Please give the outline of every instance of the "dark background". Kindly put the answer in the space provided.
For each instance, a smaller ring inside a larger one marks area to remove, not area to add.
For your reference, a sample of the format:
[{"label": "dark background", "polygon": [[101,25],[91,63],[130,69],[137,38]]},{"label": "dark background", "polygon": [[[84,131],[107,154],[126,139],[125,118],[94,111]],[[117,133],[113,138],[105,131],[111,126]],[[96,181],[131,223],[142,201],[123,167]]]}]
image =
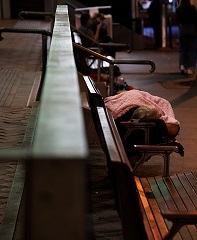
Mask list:
[{"label": "dark background", "polygon": [[101,12],[105,13],[109,13],[112,14],[113,18],[113,22],[117,22],[129,28],[133,27],[132,26],[132,19],[131,4],[131,0],[121,0],[121,4],[118,0],[80,0],[77,2],[79,2],[85,5],[86,6],[108,6],[108,5],[112,6],[112,9],[102,10]]},{"label": "dark background", "polygon": [[11,0],[11,18],[16,18],[17,20],[19,12],[24,11],[44,11],[44,0]]},{"label": "dark background", "polygon": [[[111,9],[101,10],[101,12],[106,13],[112,14],[113,18],[113,22],[117,22],[120,23],[128,28],[132,28],[131,4],[131,0],[121,0],[121,4],[120,5],[120,1],[114,0],[79,0],[78,2],[82,3],[83,5],[88,7],[95,6],[107,6],[109,5],[113,7]],[[14,18],[18,18],[18,15],[20,11],[44,11],[44,0],[11,0],[11,17]]]}]

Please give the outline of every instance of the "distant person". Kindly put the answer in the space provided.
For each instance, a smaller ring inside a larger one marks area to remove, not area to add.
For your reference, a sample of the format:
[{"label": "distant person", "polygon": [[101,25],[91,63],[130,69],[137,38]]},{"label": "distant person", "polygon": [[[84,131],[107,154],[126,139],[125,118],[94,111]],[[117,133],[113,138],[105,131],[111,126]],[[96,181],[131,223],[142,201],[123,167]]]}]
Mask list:
[{"label": "distant person", "polygon": [[139,11],[143,10],[143,8],[142,4],[138,1],[138,9]]},{"label": "distant person", "polygon": [[[94,33],[92,29],[91,30],[92,19],[89,13],[82,13],[81,16],[80,20],[81,22],[81,26],[79,27],[79,31],[83,33],[98,42],[99,42],[101,29],[103,24],[102,21],[97,24],[96,24]],[[101,54],[106,55],[104,56],[115,58],[115,49],[110,47],[106,47],[101,50]],[[81,34],[80,38],[81,36],[82,45],[87,48],[93,47],[95,45],[94,42],[85,37]],[[120,76],[121,74],[119,67],[116,64],[114,67],[114,75],[116,76]]]},{"label": "distant person", "polygon": [[[108,43],[113,42],[112,38],[110,37],[108,31],[107,26],[104,20],[106,19],[102,13],[95,13],[95,14],[92,19],[92,23],[90,27],[92,27],[91,28],[95,35],[97,30],[98,25],[102,25],[101,26],[99,33],[98,40],[100,43]],[[110,47],[105,47],[106,55],[113,56],[111,57],[115,58],[115,53],[116,49],[109,46]]]},{"label": "distant person", "polygon": [[153,28],[154,34],[154,38],[155,42],[154,47],[156,49],[158,49],[162,47],[162,23],[161,19],[162,15],[162,7],[161,0],[153,0],[150,5],[148,9],[147,8],[147,13],[148,13],[152,28]]},{"label": "distant person", "polygon": [[[108,37],[107,27],[105,23],[104,22],[104,15],[100,14],[101,13],[96,14],[94,18],[91,18],[90,14],[88,13],[84,13],[81,15],[80,22],[81,20],[81,25],[78,30],[92,38],[96,41],[98,42],[107,43],[112,42],[112,40],[109,35]],[[115,53],[116,49],[113,47],[108,46],[103,48],[101,53],[107,56],[111,56],[111,57],[115,58]],[[82,44],[83,46],[88,48],[94,46],[94,43],[83,36],[81,36]]]},{"label": "distant person", "polygon": [[180,4],[179,5],[176,9],[176,15],[179,26],[179,66],[181,73],[185,73],[190,75],[195,73],[194,72],[196,63],[196,52],[197,30],[197,13],[196,9],[194,5],[191,5],[190,0],[181,0]]},{"label": "distant person", "polygon": [[95,34],[97,29],[97,25],[100,24],[101,26],[101,28],[99,32],[99,42],[108,43],[106,42],[111,42],[113,41],[111,37],[109,36],[107,26],[104,20],[105,20],[105,16],[101,13],[95,13],[92,19],[92,21],[91,26],[90,26],[94,33]]},{"label": "distant person", "polygon": [[[80,31],[86,35],[90,37],[96,41],[99,41],[99,34],[101,27],[101,25],[98,25],[95,30],[95,32],[94,33],[90,27],[92,22],[92,20],[89,13],[82,13],[80,18],[81,26],[79,27],[79,31]],[[95,44],[90,40],[81,35],[80,37],[81,37],[82,44],[83,46],[88,48],[93,46]]]}]

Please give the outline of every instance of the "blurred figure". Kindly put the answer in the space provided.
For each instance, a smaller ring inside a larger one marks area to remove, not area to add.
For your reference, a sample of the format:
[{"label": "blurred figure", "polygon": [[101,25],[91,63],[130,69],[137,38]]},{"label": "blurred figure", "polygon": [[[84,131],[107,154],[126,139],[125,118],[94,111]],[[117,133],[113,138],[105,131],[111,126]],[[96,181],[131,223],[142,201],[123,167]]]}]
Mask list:
[{"label": "blurred figure", "polygon": [[196,9],[194,5],[191,5],[190,0],[181,0],[180,4],[179,5],[176,9],[176,13],[177,19],[179,26],[179,66],[181,73],[191,74],[195,74],[194,73],[196,62],[196,55],[195,57],[196,51],[197,31],[196,26],[197,28],[197,13]]},{"label": "blurred figure", "polygon": [[103,14],[101,13],[95,13],[94,17],[93,15],[92,21],[91,28],[95,35],[98,24],[102,25],[101,26],[101,29],[100,29],[98,41],[104,43],[112,42],[112,38],[109,36],[107,26],[105,22],[104,23],[105,18]]},{"label": "blurred figure", "polygon": [[[105,18],[103,14],[101,13],[95,13],[95,14],[92,19],[92,23],[90,27],[94,33],[95,34],[97,30],[98,25],[102,26],[100,28],[98,39],[98,41],[101,43],[108,43],[113,42],[112,38],[109,36],[107,26],[105,22],[104,23]],[[115,53],[117,49],[116,49],[113,47],[107,46],[109,47],[105,47],[106,55],[113,56],[111,57],[115,58]]]},{"label": "blurred figure", "polygon": [[[79,27],[79,31],[90,37],[96,41],[99,42],[100,36],[101,29],[103,28],[103,18],[102,21],[97,23],[95,26],[95,31],[93,32],[92,28],[91,30],[92,22],[93,21],[89,13],[82,13],[81,16],[80,20],[81,22],[81,26]],[[112,47],[108,46],[110,47],[103,47],[101,50],[101,54],[106,55],[104,56],[115,58],[115,54],[116,48]],[[94,46],[94,43],[90,40],[85,37],[81,34],[80,39],[81,37],[82,44],[84,47],[89,48]],[[114,67],[114,76],[120,76],[121,74],[119,67],[116,64]]]},{"label": "blurred figure", "polygon": [[[81,26],[79,28],[80,31],[88,36],[92,38],[96,41],[99,41],[99,34],[101,27],[101,25],[98,25],[95,30],[95,32],[94,33],[90,27],[92,22],[92,21],[89,13],[85,13],[81,14],[80,22],[81,20]],[[82,44],[83,46],[88,48],[89,47],[93,46],[93,42],[90,40],[82,36],[81,35]]]},{"label": "blurred figure", "polygon": [[154,33],[154,37],[155,41],[154,48],[157,49],[162,47],[162,23],[161,21],[162,5],[160,0],[153,0],[150,5],[148,9],[147,8],[147,13],[148,13],[152,28],[153,28]]},{"label": "blurred figure", "polygon": [[[91,18],[90,14],[88,13],[84,13],[81,15],[80,22],[81,20],[81,25],[79,29],[82,32],[92,38],[96,41],[102,43],[107,43],[112,42],[112,40],[110,36],[108,35],[106,23],[105,25],[104,20],[104,15],[100,13],[97,13],[94,18]],[[107,56],[111,56],[111,57],[115,58],[115,53],[117,49],[115,47],[107,46],[103,48],[101,53]],[[88,48],[88,47],[92,47],[94,45],[93,42],[82,36],[81,35],[82,45],[84,46]]]}]

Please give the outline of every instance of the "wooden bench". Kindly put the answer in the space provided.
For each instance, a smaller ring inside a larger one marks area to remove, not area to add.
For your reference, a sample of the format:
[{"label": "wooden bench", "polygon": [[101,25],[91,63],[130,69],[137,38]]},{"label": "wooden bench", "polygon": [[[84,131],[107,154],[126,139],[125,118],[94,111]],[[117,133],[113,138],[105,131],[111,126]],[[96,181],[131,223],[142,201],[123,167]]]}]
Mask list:
[{"label": "wooden bench", "polygon": [[[166,146],[156,145],[149,145],[148,143],[145,145],[136,145],[134,146],[134,150],[141,154],[141,157],[133,167],[133,172],[135,173],[145,161],[149,160],[152,156],[159,155],[160,157],[161,155],[164,160],[164,167],[163,176],[167,176],[169,175],[170,155],[172,152],[178,152],[178,148],[176,146],[164,145]],[[99,106],[102,107],[106,110],[103,98],[96,86],[92,80],[89,76],[84,76],[84,80],[87,87],[88,99],[89,105],[91,109],[92,117],[94,124],[96,121],[96,111],[98,110],[95,108]],[[130,132],[132,128],[134,131],[136,128],[141,129],[145,131],[145,138],[148,139],[149,129],[153,124],[151,123],[142,123],[124,122],[124,126],[128,127],[128,132]],[[96,129],[98,134],[98,132],[97,125],[95,124]]]},{"label": "wooden bench", "polygon": [[197,224],[197,175],[191,172],[178,174],[167,177],[161,177],[139,178],[134,176],[133,170],[126,155],[125,151],[114,121],[112,117],[108,111],[102,107],[97,107],[95,113],[96,124],[98,129],[100,142],[106,155],[109,176],[111,180],[114,192],[115,205],[119,214],[122,225],[123,237],[126,240],[163,239],[167,240],[176,239],[183,239],[187,240],[192,239],[197,239],[197,230],[195,224]]}]

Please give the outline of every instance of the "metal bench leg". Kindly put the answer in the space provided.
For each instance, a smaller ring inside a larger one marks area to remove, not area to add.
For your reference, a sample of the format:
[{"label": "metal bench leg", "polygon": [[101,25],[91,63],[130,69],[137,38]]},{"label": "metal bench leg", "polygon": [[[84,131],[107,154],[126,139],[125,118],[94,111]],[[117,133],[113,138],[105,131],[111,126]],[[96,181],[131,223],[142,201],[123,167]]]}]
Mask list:
[{"label": "metal bench leg", "polygon": [[149,154],[148,154],[141,152],[142,155],[133,168],[133,173],[135,173],[143,163],[152,157],[152,153],[151,155]]},{"label": "metal bench leg", "polygon": [[178,223],[173,223],[173,225],[169,232],[168,233],[163,239],[164,240],[169,240],[173,239],[173,238],[175,235],[184,224]]},{"label": "metal bench leg", "polygon": [[162,156],[164,160],[164,168],[163,177],[168,177],[169,175],[170,156],[170,153],[171,155],[172,151],[166,151],[168,152],[164,151],[166,152],[159,152],[161,153],[155,152],[149,152],[151,153],[145,152],[141,152],[142,155],[133,168],[133,172],[135,175],[135,173],[144,162],[148,160],[153,156],[159,155],[157,156]]},{"label": "metal bench leg", "polygon": [[162,154],[164,159],[164,171],[163,175],[164,177],[168,177],[169,175],[169,170],[170,160],[170,156],[171,152],[164,152],[166,153]]}]

